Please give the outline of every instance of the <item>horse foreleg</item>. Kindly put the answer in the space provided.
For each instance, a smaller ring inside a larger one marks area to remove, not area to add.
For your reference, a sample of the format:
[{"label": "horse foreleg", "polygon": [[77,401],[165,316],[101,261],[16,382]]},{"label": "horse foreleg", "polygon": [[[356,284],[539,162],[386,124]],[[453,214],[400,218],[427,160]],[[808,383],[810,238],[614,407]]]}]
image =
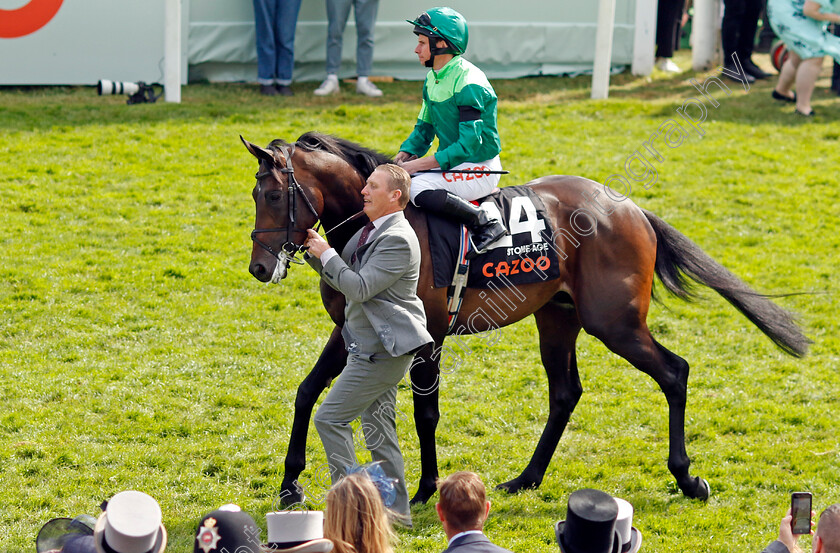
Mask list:
[{"label": "horse foreleg", "polygon": [[328,383],[342,371],[346,363],[347,355],[345,349],[340,327],[336,326],[318,360],[307,376],[299,386],[296,397],[293,423],[286,456],[284,477],[281,486],[280,499],[283,505],[287,506],[304,501],[304,491],[296,481],[305,467],[305,449],[309,425],[313,408],[322,391],[327,387]]},{"label": "horse foreleg", "polygon": [[541,359],[546,371],[549,385],[549,415],[544,429],[530,462],[517,478],[498,485],[497,488],[513,493],[525,489],[538,487],[541,483],[548,466],[571,415],[582,394],[582,389],[576,364],[575,343],[580,327],[574,307],[559,300],[553,300],[535,313],[540,340]]},{"label": "horse foreleg", "polygon": [[412,388],[414,409],[414,419],[420,447],[421,461],[421,474],[418,485],[418,489],[411,501],[412,505],[426,503],[436,491],[436,482],[438,474],[435,437],[436,429],[440,416],[438,400],[439,396],[440,374],[436,352],[440,351],[441,341],[423,348],[416,356],[410,374]]}]

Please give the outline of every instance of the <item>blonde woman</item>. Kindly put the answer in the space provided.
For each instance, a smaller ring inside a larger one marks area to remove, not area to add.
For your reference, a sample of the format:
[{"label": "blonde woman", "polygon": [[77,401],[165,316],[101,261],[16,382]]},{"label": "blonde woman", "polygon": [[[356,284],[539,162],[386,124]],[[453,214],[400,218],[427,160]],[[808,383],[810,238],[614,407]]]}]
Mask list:
[{"label": "blonde woman", "polygon": [[347,475],[337,482],[327,493],[325,510],[324,537],[332,540],[334,544],[333,553],[394,553],[390,541],[393,536],[386,511],[378,489],[363,471]]}]

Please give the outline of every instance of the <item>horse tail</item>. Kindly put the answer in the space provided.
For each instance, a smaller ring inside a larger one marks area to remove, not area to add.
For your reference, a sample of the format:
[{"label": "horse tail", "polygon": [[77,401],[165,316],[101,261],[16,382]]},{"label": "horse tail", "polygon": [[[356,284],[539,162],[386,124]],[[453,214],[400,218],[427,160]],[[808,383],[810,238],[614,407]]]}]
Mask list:
[{"label": "horse tail", "polygon": [[655,272],[666,289],[671,293],[687,301],[695,299],[694,282],[710,287],[721,295],[765,334],[781,349],[788,354],[797,357],[804,357],[811,342],[802,332],[796,322],[794,315],[769,300],[770,296],[758,293],[707,254],[698,246],[663,220],[652,213],[642,209],[653,229],[657,239]]}]

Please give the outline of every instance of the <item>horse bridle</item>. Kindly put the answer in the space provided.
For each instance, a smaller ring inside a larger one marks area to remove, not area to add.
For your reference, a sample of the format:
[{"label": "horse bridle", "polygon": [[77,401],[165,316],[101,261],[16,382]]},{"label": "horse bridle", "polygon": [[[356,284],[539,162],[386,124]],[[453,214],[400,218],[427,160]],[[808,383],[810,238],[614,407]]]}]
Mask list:
[{"label": "horse bridle", "polygon": [[[304,233],[308,230],[296,227],[297,215],[297,200],[298,192],[303,199],[307,208],[315,215],[316,221],[320,227],[320,216],[301,186],[296,180],[292,160],[296,147],[293,143],[290,148],[281,145],[279,149],[286,161],[286,166],[278,169],[275,165],[268,171],[255,173],[257,181],[267,176],[274,176],[277,181],[283,183],[276,172],[287,175],[288,213],[287,217],[288,223],[285,227],[281,227],[262,229],[254,229],[251,234],[251,240],[260,246],[277,259],[278,262],[286,264],[290,261],[301,265],[303,261],[294,257],[299,253],[305,251],[308,247],[289,241],[290,234],[297,231]],[[265,233],[275,233],[285,231],[287,240],[280,246],[280,252],[275,251],[270,245],[259,239],[258,234]]]}]

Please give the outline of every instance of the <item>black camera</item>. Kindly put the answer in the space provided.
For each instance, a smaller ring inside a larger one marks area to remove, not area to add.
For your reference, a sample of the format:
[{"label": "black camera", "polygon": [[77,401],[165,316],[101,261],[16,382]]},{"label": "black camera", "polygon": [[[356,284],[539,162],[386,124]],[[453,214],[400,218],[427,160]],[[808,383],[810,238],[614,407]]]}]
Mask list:
[{"label": "black camera", "polygon": [[[106,80],[99,80],[97,86],[97,91],[99,95],[120,95],[125,94],[130,95],[126,104],[153,103],[163,95],[163,86],[158,83],[147,84],[141,81],[137,82],[118,82]],[[159,91],[157,94],[154,87],[158,87]]]}]

